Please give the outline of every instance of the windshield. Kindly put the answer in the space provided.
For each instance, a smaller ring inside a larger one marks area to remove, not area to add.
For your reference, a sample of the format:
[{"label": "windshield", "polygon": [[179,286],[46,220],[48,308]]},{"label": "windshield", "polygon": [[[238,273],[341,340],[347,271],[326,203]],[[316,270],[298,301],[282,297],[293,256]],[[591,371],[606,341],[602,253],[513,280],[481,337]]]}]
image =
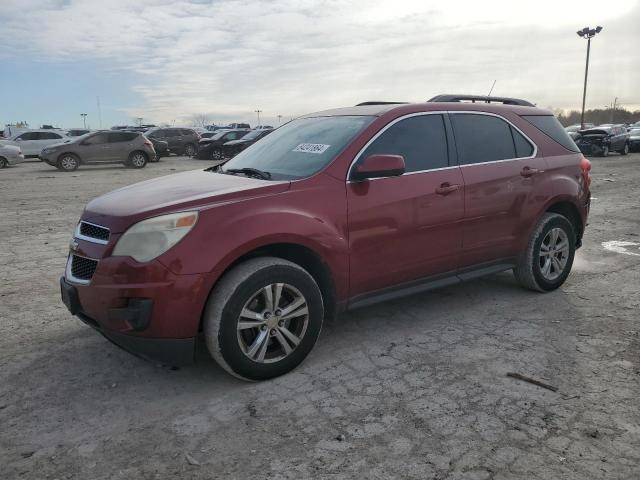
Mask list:
[{"label": "windshield", "polygon": [[630,130],[629,134],[632,136],[640,136],[640,128],[634,128]]},{"label": "windshield", "polygon": [[222,171],[247,168],[257,169],[271,174],[271,179],[299,179],[311,176],[329,164],[357,134],[373,121],[374,117],[368,116],[336,116],[334,117],[321,117],[305,118],[294,120],[274,131],[236,156],[224,165]]},{"label": "windshield", "polygon": [[244,136],[243,135],[242,140],[251,140],[263,134],[264,132],[264,130],[254,130],[252,131],[251,131]]}]

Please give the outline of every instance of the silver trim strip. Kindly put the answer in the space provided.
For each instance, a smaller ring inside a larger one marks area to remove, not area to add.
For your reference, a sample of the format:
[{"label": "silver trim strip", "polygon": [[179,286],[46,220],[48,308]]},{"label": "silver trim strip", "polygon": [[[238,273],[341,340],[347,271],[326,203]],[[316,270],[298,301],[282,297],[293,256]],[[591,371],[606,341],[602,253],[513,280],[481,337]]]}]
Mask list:
[{"label": "silver trim strip", "polygon": [[82,240],[90,242],[104,245],[108,244],[108,240],[104,240],[93,237],[89,237],[80,233],[80,228],[82,223],[84,223],[96,227],[104,229],[108,231],[110,237],[110,229],[106,227],[89,222],[81,220],[77,225],[74,233],[74,237]]},{"label": "silver trim strip", "polygon": [[70,252],[68,256],[67,264],[65,270],[65,279],[73,283],[84,285],[90,284],[91,280],[80,279],[73,276],[72,271],[72,257],[75,256],[89,260],[95,261],[97,263],[99,259],[95,259],[88,257],[86,257]]},{"label": "silver trim strip", "polygon": [[[536,158],[539,147],[519,128],[503,116],[489,112],[471,111],[460,110],[452,111],[442,111],[418,112],[399,117],[386,125],[373,136],[361,149],[353,159],[347,173],[347,184],[352,183],[358,183],[361,181],[353,180],[349,180],[353,167],[365,150],[381,135],[389,128],[396,123],[407,118],[418,116],[438,114],[440,115],[447,114],[454,114],[458,113],[484,115],[497,117],[504,121],[511,126],[523,136],[534,148],[532,155],[525,157],[521,157],[468,164],[459,164],[446,167],[408,172],[404,173],[402,176],[450,169],[467,167],[477,165],[519,160]],[[391,177],[370,178],[369,181],[378,180]]]}]

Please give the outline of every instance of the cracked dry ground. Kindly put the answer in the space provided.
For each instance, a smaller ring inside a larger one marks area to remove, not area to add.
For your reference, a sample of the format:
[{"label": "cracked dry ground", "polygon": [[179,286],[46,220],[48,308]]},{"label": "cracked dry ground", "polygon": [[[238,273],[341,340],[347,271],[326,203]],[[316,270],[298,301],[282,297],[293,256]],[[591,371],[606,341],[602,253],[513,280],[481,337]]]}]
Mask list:
[{"label": "cracked dry ground", "polygon": [[[195,366],[174,371],[142,361],[119,350],[67,313],[59,300],[57,280],[64,266],[69,236],[85,202],[93,196],[142,179],[203,166],[201,162],[173,157],[139,171],[110,168],[84,168],[69,176],[34,162],[0,172],[1,233],[0,438],[0,478],[7,479],[257,478],[580,479],[636,479],[640,477],[640,322],[640,256],[605,251],[600,244],[611,239],[640,243],[640,155],[595,159],[591,222],[570,279],[559,291],[544,295],[521,290],[507,273],[346,314],[325,326],[315,350],[299,369],[274,381],[245,384],[225,374],[201,349]],[[556,393],[506,376],[506,372],[517,372],[559,387]]]}]

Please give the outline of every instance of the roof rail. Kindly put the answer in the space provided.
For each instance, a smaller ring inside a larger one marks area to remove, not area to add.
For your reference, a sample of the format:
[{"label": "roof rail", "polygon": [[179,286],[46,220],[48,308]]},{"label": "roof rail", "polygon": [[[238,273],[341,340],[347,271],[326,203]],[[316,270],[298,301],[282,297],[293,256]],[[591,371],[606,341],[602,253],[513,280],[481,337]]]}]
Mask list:
[{"label": "roof rail", "polygon": [[406,104],[410,102],[406,102],[386,101],[365,101],[367,102],[362,102],[356,105],[357,106],[378,105],[403,104]]},{"label": "roof rail", "polygon": [[503,97],[482,96],[472,95],[463,95],[441,94],[443,95],[438,95],[428,100],[428,102],[458,102],[469,101],[473,103],[501,103],[507,105],[517,105],[534,107],[535,105],[527,101],[522,99]]}]

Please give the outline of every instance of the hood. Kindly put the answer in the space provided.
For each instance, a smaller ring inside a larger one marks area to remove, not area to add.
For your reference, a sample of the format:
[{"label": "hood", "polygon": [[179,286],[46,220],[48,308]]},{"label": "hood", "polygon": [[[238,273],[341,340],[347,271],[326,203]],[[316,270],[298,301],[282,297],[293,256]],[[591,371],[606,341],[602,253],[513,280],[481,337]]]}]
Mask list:
[{"label": "hood", "polygon": [[109,227],[113,233],[122,232],[132,224],[145,218],[171,212],[189,209],[195,209],[220,203],[283,192],[289,189],[290,182],[275,182],[233,175],[221,174],[203,170],[194,170],[152,179],[115,190],[94,199],[86,207],[81,219]]},{"label": "hood", "polygon": [[65,141],[56,143],[44,146],[43,149],[51,149],[65,146],[66,145],[73,141],[71,140],[67,140]]}]

